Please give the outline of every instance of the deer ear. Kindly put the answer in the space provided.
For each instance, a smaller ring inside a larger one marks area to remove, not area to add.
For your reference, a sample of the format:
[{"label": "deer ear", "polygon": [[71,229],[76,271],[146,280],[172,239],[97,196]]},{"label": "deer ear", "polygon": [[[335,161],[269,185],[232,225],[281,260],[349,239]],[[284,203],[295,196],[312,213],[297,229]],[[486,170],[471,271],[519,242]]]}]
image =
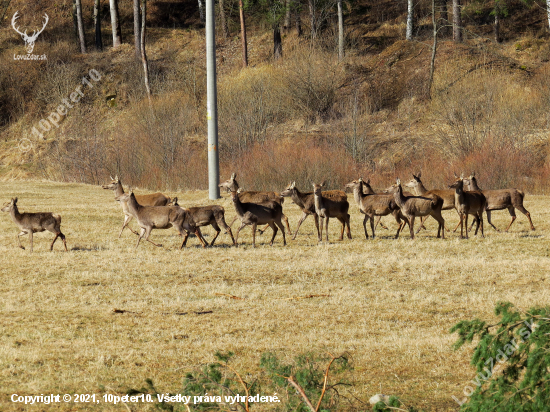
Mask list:
[{"label": "deer ear", "polygon": [[457,174],[455,173],[457,172],[453,172],[455,178],[458,178]]},{"label": "deer ear", "polygon": [[472,174],[472,177],[476,178],[475,177],[475,170]]},{"label": "deer ear", "polygon": [[236,173],[232,173],[230,181],[231,180],[235,180],[236,178]]},{"label": "deer ear", "polygon": [[12,199],[14,205],[17,203],[18,199],[16,196],[14,199]]},{"label": "deer ear", "polygon": [[462,173],[461,172],[460,179],[464,179],[464,174]]},{"label": "deer ear", "polygon": [[361,176],[358,180],[358,182],[363,182],[363,178]]},{"label": "deer ear", "polygon": [[370,184],[370,179],[371,178],[367,179],[366,184]]},{"label": "deer ear", "polygon": [[324,181],[321,183],[321,187],[324,187],[326,183],[326,181]]},{"label": "deer ear", "polygon": [[420,171],[417,176],[419,178],[421,178],[421,171]]},{"label": "deer ear", "polygon": [[291,185],[291,188],[294,189],[296,185],[294,180]]},{"label": "deer ear", "polygon": [[398,176],[396,180],[396,185],[400,185],[401,183],[400,179]]}]

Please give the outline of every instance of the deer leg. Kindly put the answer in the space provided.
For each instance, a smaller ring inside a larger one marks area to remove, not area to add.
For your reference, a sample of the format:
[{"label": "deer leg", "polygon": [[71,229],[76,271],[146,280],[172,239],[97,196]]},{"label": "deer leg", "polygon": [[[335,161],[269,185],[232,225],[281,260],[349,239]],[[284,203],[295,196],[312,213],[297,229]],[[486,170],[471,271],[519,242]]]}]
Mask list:
[{"label": "deer leg", "polygon": [[211,224],[212,227],[216,230],[216,234],[212,240],[210,244],[210,246],[213,246],[216,239],[219,235],[221,231],[221,230],[216,221],[213,221]]},{"label": "deer leg", "polygon": [[[149,238],[150,235],[152,230],[152,227],[147,227],[146,230],[144,239],[152,244],[157,247],[163,247],[163,245],[161,244],[157,244],[151,240]],[[136,247],[137,249],[137,246]]]},{"label": "deer leg", "polygon": [[32,229],[28,232],[29,234],[29,238],[31,247],[30,251],[33,252],[33,233]]},{"label": "deer leg", "polygon": [[433,216],[437,221],[439,224],[438,229],[437,238],[440,238],[445,239],[445,222],[443,217],[442,216],[442,215],[440,210],[438,214]]},{"label": "deer leg", "polygon": [[[134,217],[131,215],[125,215],[125,219],[123,225],[119,234],[119,238],[120,238],[124,229],[132,219]],[[128,229],[132,231],[135,235],[139,235],[138,233],[128,226]]]},{"label": "deer leg", "polygon": [[52,242],[50,247],[50,251],[53,251],[53,247],[55,242],[59,236],[59,233],[56,233],[54,238]]},{"label": "deer leg", "polygon": [[141,232],[139,236],[136,244],[135,248],[136,250],[138,246],[142,237],[145,232],[145,228],[141,228]]},{"label": "deer leg", "polygon": [[[195,232],[194,232],[196,236],[199,240],[200,241],[203,248],[207,248],[206,247],[208,244],[203,237],[199,227],[195,227]],[[219,230],[216,236],[216,238],[219,233]]]},{"label": "deer leg", "polygon": [[[491,220],[491,210],[486,210],[487,219],[489,224],[498,232],[500,232],[493,224]],[[512,216],[516,214],[511,212],[510,215]],[[512,220],[514,220],[513,218]]]},{"label": "deer leg", "polygon": [[[339,240],[342,241],[343,239],[344,232],[345,228],[345,219],[341,217],[336,218],[341,222],[342,226],[341,230],[341,234]],[[328,229],[327,232],[328,234]]]},{"label": "deer leg", "polygon": [[182,236],[183,240],[182,244],[180,248],[181,249],[186,246],[187,241],[190,234],[190,232],[184,229],[184,231],[183,229],[184,235],[181,235],[181,232],[180,235]]},{"label": "deer leg", "polygon": [[259,235],[263,235],[263,234],[267,229],[269,226],[269,224],[267,224],[263,229],[259,229],[258,232],[261,234]]},{"label": "deer leg", "polygon": [[378,216],[375,226],[375,230],[379,224],[383,229],[388,230],[388,227],[384,225],[381,221],[382,216],[380,216],[382,215]]},{"label": "deer leg", "polygon": [[329,242],[329,233],[328,228],[329,222],[329,218],[327,215],[326,220],[325,227],[325,231],[326,241]]},{"label": "deer leg", "polygon": [[18,243],[20,248],[24,250],[26,249],[22,246],[20,239],[20,236],[28,233],[25,231],[21,231],[17,236]]},{"label": "deer leg", "polygon": [[[292,240],[295,240],[298,233],[299,228],[308,216],[308,214],[304,212],[303,213],[299,221],[295,232],[293,238],[292,236]],[[317,232],[319,232],[318,222],[318,218],[316,218],[316,221]],[[316,217],[316,215],[314,216]]]},{"label": "deer leg", "polygon": [[[363,222],[364,231],[366,239],[368,240],[368,234],[367,230],[366,223],[369,218],[369,216],[367,215],[365,215]],[[371,221],[371,226],[372,224],[372,216],[370,219]]]},{"label": "deer leg", "polygon": [[467,213],[465,213],[465,225],[466,239],[469,239],[468,234],[468,220],[469,214]]},{"label": "deer leg", "polygon": [[[235,245],[235,240],[231,229],[227,224],[223,216],[221,216],[217,222],[219,226],[223,227],[226,232],[227,233],[229,234],[232,240],[233,245]],[[213,245],[213,241],[212,244],[210,245]]]},{"label": "deer leg", "polygon": [[420,219],[421,223],[419,228],[417,229],[416,234],[418,234],[422,229],[426,229],[425,225],[424,227],[425,220],[429,218],[429,214],[428,216],[420,217]]},{"label": "deer leg", "polygon": [[323,229],[324,223],[324,217],[321,216],[320,219],[320,225],[319,242],[322,242]]},{"label": "deer leg", "polygon": [[414,225],[415,215],[412,215],[409,219],[410,230],[411,240],[414,240],[414,234],[415,236],[414,229]]},{"label": "deer leg", "polygon": [[282,222],[278,221],[275,221],[276,225],[281,229],[283,237],[283,242],[285,247],[286,245],[286,240],[284,226],[283,228]]},{"label": "deer leg", "polygon": [[240,232],[242,228],[246,226],[246,223],[242,222],[240,227],[238,229],[235,236],[235,246],[238,246],[238,237]]},{"label": "deer leg", "polygon": [[254,248],[256,247],[255,244],[255,240],[257,224],[256,222],[253,222],[252,227],[252,235],[253,239],[252,243]]},{"label": "deer leg", "polygon": [[231,228],[232,226],[237,219],[238,219],[238,215],[236,216],[235,216],[229,225]]},{"label": "deer leg", "polygon": [[282,214],[282,220],[285,222],[289,235],[292,235],[291,228],[290,230],[288,218],[287,219],[286,215]]},{"label": "deer leg", "polygon": [[395,237],[396,240],[399,236],[399,234],[402,229],[404,225],[404,223],[401,219],[399,215],[399,213],[397,210],[392,213],[392,214],[398,224],[398,228]]},{"label": "deer leg", "polygon": [[[457,231],[458,228],[461,224],[463,217],[460,213],[459,215],[461,219],[461,220],[457,225],[453,231],[453,233]],[[461,238],[462,236],[462,232],[461,233]],[[462,231],[462,227],[461,230]]]},{"label": "deer leg", "polygon": [[[269,225],[273,230],[273,234],[270,242],[270,246],[273,246],[273,243],[276,235],[278,231],[278,229],[274,223],[272,221]],[[284,229],[283,230],[284,232]]]},{"label": "deer leg", "polygon": [[[374,218],[372,215],[370,218],[370,224],[372,233],[372,237],[374,240],[375,236],[375,232],[376,226],[374,223]],[[378,220],[380,220],[380,216],[379,215]]]},{"label": "deer leg", "polygon": [[[479,218],[481,223],[481,234],[483,238],[484,236],[484,229],[483,216],[483,212],[482,210],[479,214]],[[477,229],[476,232],[477,234]]]},{"label": "deer leg", "polygon": [[345,221],[347,229],[347,235],[348,239],[352,239],[350,227],[350,215],[348,214],[347,213]]},{"label": "deer leg", "polygon": [[[530,214],[523,206],[523,205],[519,206],[516,208],[521,211],[524,215],[526,215],[529,221],[531,228],[531,230],[535,230],[535,228],[532,222]],[[514,214],[515,216],[515,213]]]}]

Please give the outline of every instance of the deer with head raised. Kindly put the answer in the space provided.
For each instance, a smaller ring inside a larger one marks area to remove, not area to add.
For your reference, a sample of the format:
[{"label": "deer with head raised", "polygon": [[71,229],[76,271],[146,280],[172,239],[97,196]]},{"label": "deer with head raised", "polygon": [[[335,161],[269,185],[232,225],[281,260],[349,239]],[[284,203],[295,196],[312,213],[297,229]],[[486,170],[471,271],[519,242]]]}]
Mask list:
[{"label": "deer with head raised", "polygon": [[[413,174],[413,178],[409,182],[404,184],[404,186],[410,188],[414,191],[417,196],[421,196],[426,197],[434,194],[438,196],[443,199],[443,205],[442,210],[448,210],[455,209],[455,194],[454,190],[427,190],[423,184],[421,180],[421,172],[419,172],[417,176]],[[424,223],[429,216],[425,216],[427,217],[421,218],[421,222]],[[422,228],[422,226],[415,232],[418,233]],[[455,229],[456,230],[460,224],[459,222]],[[449,230],[446,228],[447,232]]]},{"label": "deer with head raised", "polygon": [[234,205],[237,215],[241,220],[241,224],[235,236],[235,246],[237,246],[238,237],[241,229],[248,225],[252,225],[253,247],[255,247],[255,240],[257,225],[267,224],[272,228],[273,234],[269,245],[272,246],[279,227],[282,232],[284,245],[286,246],[286,240],[284,227],[281,220],[283,215],[281,204],[275,201],[269,201],[261,203],[242,202],[237,191],[231,191],[231,198]]},{"label": "deer with head raised", "polygon": [[531,230],[535,230],[530,214],[523,205],[524,195],[522,191],[515,189],[487,190],[480,190],[474,171],[469,177],[464,179],[464,185],[471,191],[481,191],[486,198],[487,203],[485,211],[486,211],[488,223],[496,230],[499,230],[491,223],[491,211],[507,209],[511,217],[511,221],[506,229],[507,232],[516,219],[515,209],[517,209],[527,216],[530,224]]},{"label": "deer with head raised", "polygon": [[149,239],[152,229],[166,229],[173,227],[177,230],[178,234],[183,237],[183,242],[180,249],[184,246],[190,233],[195,233],[204,248],[207,244],[199,229],[195,224],[190,214],[187,210],[177,206],[143,206],[138,203],[132,189],[128,193],[124,193],[115,199],[121,202],[126,203],[128,211],[135,217],[141,229],[135,248],[137,248],[142,238],[158,247],[162,247],[162,244],[157,244]]},{"label": "deer with head raised", "polygon": [[444,220],[441,214],[443,203],[443,199],[436,195],[430,195],[429,197],[411,196],[405,196],[399,178],[397,178],[396,183],[385,190],[388,193],[393,194],[396,204],[400,207],[402,214],[408,219],[410,229],[411,239],[414,239],[414,218],[431,215],[439,224],[437,238],[442,237],[444,240]]},{"label": "deer with head raised", "polygon": [[468,215],[473,215],[475,220],[478,224],[475,232],[476,236],[481,223],[481,234],[484,238],[483,213],[486,207],[486,199],[481,191],[464,191],[464,179],[462,175],[459,178],[455,173],[456,181],[448,187],[455,189],[455,206],[460,216],[461,238],[464,238],[463,233],[463,224],[465,228],[466,239],[468,239]]},{"label": "deer with head raised", "polygon": [[[233,173],[230,179],[218,185],[220,188],[224,188],[227,192],[238,191],[238,195],[241,202],[246,203],[248,202],[253,203],[258,203],[274,201],[278,203],[282,206],[284,199],[279,192],[267,191],[239,191],[239,185],[236,179],[236,173]],[[288,218],[282,213],[282,220],[285,222],[289,235],[292,235],[289,225]],[[267,226],[260,230],[260,235],[266,230],[269,225],[265,225]],[[237,218],[236,216],[228,226],[232,226]]]},{"label": "deer with head raised", "polygon": [[51,212],[28,213],[29,212],[21,213],[19,211],[17,205],[18,198],[11,198],[11,202],[6,203],[1,210],[4,212],[9,212],[12,219],[19,228],[20,232],[17,236],[19,247],[23,249],[25,248],[21,245],[20,236],[25,234],[29,234],[30,246],[30,251],[33,252],[33,233],[40,232],[47,230],[55,234],[55,236],[50,246],[50,251],[53,251],[53,246],[58,237],[60,237],[64,244],[65,251],[67,251],[66,240],[65,235],[60,231],[61,219],[61,215],[50,213]]},{"label": "deer with head raised", "polygon": [[352,238],[350,228],[349,202],[345,199],[334,199],[323,196],[322,187],[324,187],[325,183],[317,184],[312,182],[314,190],[314,202],[316,214],[321,218],[320,237],[322,241],[323,220],[326,219],[325,229],[326,231],[326,240],[329,241],[328,234],[329,218],[336,218],[342,223],[341,234],[339,240],[343,240],[344,229],[347,229],[347,236],[350,240]]},{"label": "deer with head raised", "polygon": [[[321,233],[319,229],[319,218],[316,212],[315,207],[314,192],[300,192],[296,186],[296,182],[291,182],[280,195],[284,197],[290,197],[294,202],[301,209],[303,213],[299,221],[292,239],[295,240],[301,225],[309,215],[313,215],[318,236],[319,241],[322,241]],[[323,197],[336,201],[347,201],[347,195],[342,191],[336,190],[335,190],[321,192]]]},{"label": "deer with head raised", "polygon": [[[396,240],[405,223],[408,223],[408,219],[402,214],[400,209],[397,205],[393,196],[388,194],[374,194],[368,180],[367,183],[360,178],[344,185],[353,191],[355,200],[358,205],[360,210],[365,216],[363,221],[363,225],[366,238],[368,240],[368,234],[366,226],[367,220],[370,220],[373,240],[375,236],[375,230],[374,217],[377,216],[379,221],[382,216],[392,214],[399,225],[395,236]],[[364,186],[368,187],[369,194],[365,194]]]},{"label": "deer with head raised", "polygon": [[[155,193],[153,194],[139,195],[135,196],[138,203],[143,206],[167,206],[171,202],[171,198],[161,193]],[[114,190],[115,199],[124,194],[124,189],[118,175],[113,179],[111,176],[111,182],[102,186],[103,189]],[[133,217],[128,209],[127,202],[120,202],[125,216],[123,225],[119,234],[119,239],[121,236],[123,231]],[[140,235],[129,226],[128,227],[135,235]]]},{"label": "deer with head raised", "polygon": [[38,31],[35,30],[31,36],[27,36],[27,29],[25,32],[21,32],[16,26],[16,21],[19,17],[17,10],[13,16],[12,21],[12,26],[15,31],[21,35],[23,40],[24,40],[26,49],[28,54],[32,54],[35,44],[35,42],[38,37],[43,31],[48,23],[49,19],[48,15],[45,12],[44,16],[45,20],[42,28]]},{"label": "deer with head raised", "polygon": [[[232,240],[233,245],[236,245],[231,229],[225,221],[225,210],[222,206],[214,205],[207,206],[186,208],[186,209],[190,214],[195,224],[195,226],[200,227],[211,225],[214,229],[216,233],[209,246],[213,246],[221,231],[220,226],[225,229],[226,233],[230,235]],[[172,201],[172,205],[179,206],[177,196]]]}]

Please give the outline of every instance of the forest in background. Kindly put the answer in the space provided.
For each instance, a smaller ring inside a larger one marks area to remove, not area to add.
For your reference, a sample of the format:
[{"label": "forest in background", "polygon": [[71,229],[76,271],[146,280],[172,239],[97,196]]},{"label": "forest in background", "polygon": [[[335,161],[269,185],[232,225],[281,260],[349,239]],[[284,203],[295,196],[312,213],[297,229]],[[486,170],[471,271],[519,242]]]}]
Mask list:
[{"label": "forest in background", "polygon": [[[517,1],[464,1],[460,9],[463,41],[453,42],[451,3],[437,2],[435,17],[439,28],[433,80],[430,84],[430,65],[433,50],[432,1],[414,2],[412,40],[406,40],[407,1],[360,1],[343,3],[345,56],[338,59],[337,1],[294,2],[291,24],[285,29],[286,3],[271,1],[245,2],[249,67],[242,68],[241,44],[238,1],[221,2],[228,31],[223,33],[219,2],[216,6],[220,160],[221,177],[236,172],[244,188],[281,190],[290,180],[305,188],[313,181],[327,180],[330,187],[340,188],[353,177],[369,178],[377,188],[385,187],[398,175],[409,178],[411,172],[420,172],[430,185],[443,189],[455,173],[475,171],[483,188],[517,187],[532,193],[547,193],[550,168],[548,147],[550,38],[544,3]],[[187,190],[207,188],[205,38],[197,1],[147,1],[147,49],[153,106],[148,104],[141,61],[135,57],[132,1],[119,2],[122,44],[113,49],[108,2],[100,2],[103,51],[94,46],[93,1],[82,1],[82,13],[88,52],[82,54],[73,23],[73,3],[65,2],[40,2],[5,1],[1,3],[0,56],[0,178],[39,178],[100,184],[110,175],[119,174],[125,183],[149,189]],[[73,92],[94,69],[102,76],[91,88],[83,87],[84,96],[42,140],[30,132]],[[34,52],[48,56],[44,61],[14,60],[14,55],[25,53],[23,40],[11,27],[12,16],[18,10],[20,27],[38,28],[44,13],[49,15],[48,25],[38,38]],[[281,56],[274,54],[274,27],[279,23],[281,32]],[[495,37],[495,12],[499,17],[499,43]],[[21,139],[30,139],[31,147],[21,147]],[[446,4],[447,18],[443,19],[442,4]]]}]

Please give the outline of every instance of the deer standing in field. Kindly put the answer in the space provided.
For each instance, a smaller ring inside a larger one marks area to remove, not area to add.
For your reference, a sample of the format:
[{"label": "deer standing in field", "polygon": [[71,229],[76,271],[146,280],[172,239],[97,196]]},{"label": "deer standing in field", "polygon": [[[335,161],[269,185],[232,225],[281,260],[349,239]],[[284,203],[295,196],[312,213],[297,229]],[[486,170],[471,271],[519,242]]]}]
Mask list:
[{"label": "deer standing in field", "polygon": [[[215,229],[216,233],[209,246],[213,246],[215,241],[221,232],[220,226],[224,228],[225,230],[231,237],[233,245],[236,245],[231,229],[225,221],[225,210],[222,206],[214,205],[210,205],[208,206],[187,208],[186,210],[189,212],[194,222],[196,227],[201,227],[210,225]],[[172,201],[172,206],[179,206],[177,196]],[[185,247],[186,242],[184,242]]]},{"label": "deer standing in field", "polygon": [[455,173],[456,181],[448,187],[455,189],[455,207],[459,213],[460,217],[461,234],[461,238],[464,238],[463,233],[463,226],[464,224],[466,235],[466,239],[468,239],[468,216],[469,214],[473,215],[478,224],[475,233],[476,236],[481,223],[481,234],[484,238],[483,213],[486,207],[486,199],[481,191],[464,191],[464,181],[463,176],[457,177]]},{"label": "deer standing in field", "polygon": [[348,214],[349,206],[347,199],[335,200],[323,196],[322,192],[322,188],[325,184],[325,181],[319,185],[312,182],[314,190],[314,201],[316,214],[321,218],[320,233],[321,239],[322,241],[323,219],[326,219],[326,240],[329,241],[328,234],[329,218],[337,218],[342,224],[341,234],[339,240],[343,240],[344,228],[347,228],[347,235],[349,239],[352,239],[350,228],[350,215]]},{"label": "deer standing in field", "polygon": [[[135,196],[139,204],[143,206],[166,206],[171,202],[171,198],[161,193],[155,193],[153,194],[139,195]],[[102,185],[103,189],[113,190],[116,198],[121,196],[125,193],[118,175],[113,180],[112,176],[110,184]],[[127,202],[120,202],[125,216],[124,222],[118,238],[120,238],[124,229],[132,219],[133,217],[129,211],[127,206]],[[140,235],[129,226],[128,227],[135,235]]]},{"label": "deer standing in field", "polygon": [[368,240],[368,234],[366,224],[367,220],[370,220],[373,240],[375,237],[375,230],[374,217],[378,215],[378,222],[382,216],[392,214],[399,225],[395,237],[397,239],[400,232],[408,220],[402,213],[393,196],[388,194],[365,194],[363,187],[365,182],[372,192],[368,181],[364,182],[361,178],[344,185],[353,191],[355,200],[358,205],[360,210],[365,216],[363,221],[363,225],[366,238]]},{"label": "deer standing in field", "polygon": [[241,220],[241,224],[235,236],[235,246],[237,246],[238,237],[241,229],[247,225],[252,225],[253,247],[255,247],[255,240],[257,225],[268,224],[273,230],[273,234],[269,245],[272,246],[279,227],[281,229],[283,237],[283,242],[286,247],[286,240],[284,227],[281,220],[283,215],[281,204],[275,201],[271,201],[260,203],[242,202],[237,191],[231,191],[231,198],[234,205],[237,215]]},{"label": "deer standing in field", "polygon": [[[413,179],[403,186],[413,189],[416,195],[419,196],[427,197],[433,194],[438,196],[443,199],[443,205],[442,210],[448,210],[455,209],[455,194],[454,190],[432,190],[428,191],[424,186],[421,180],[421,172],[416,175],[413,174]],[[421,222],[424,223],[429,216],[425,216],[427,217],[421,218]],[[421,230],[423,226],[421,226],[416,233],[417,233]],[[455,232],[460,224],[459,222],[455,229]],[[446,228],[447,232],[449,230]]]},{"label": "deer standing in field", "polygon": [[207,244],[199,229],[195,224],[190,214],[187,210],[177,206],[143,206],[138,203],[132,189],[129,193],[125,193],[117,197],[116,200],[126,203],[128,211],[135,217],[141,229],[135,248],[137,248],[142,238],[158,247],[162,247],[162,244],[157,244],[149,239],[152,229],[166,229],[173,227],[177,230],[178,234],[183,237],[183,242],[180,249],[184,246],[190,233],[194,232],[204,248]]},{"label": "deer standing in field", "polygon": [[12,219],[19,228],[21,232],[17,236],[19,247],[25,249],[22,245],[20,239],[20,235],[28,234],[30,242],[31,252],[33,252],[33,233],[40,232],[47,230],[55,234],[55,236],[50,246],[50,251],[53,251],[53,246],[59,236],[61,238],[64,244],[65,251],[67,251],[66,239],[64,234],[60,231],[61,219],[61,215],[50,213],[51,212],[28,213],[29,212],[21,213],[19,211],[17,205],[18,198],[11,198],[11,202],[8,202],[0,209],[4,212],[9,212]]},{"label": "deer standing in field", "polygon": [[[295,182],[291,182],[281,194],[284,197],[290,197],[294,202],[301,209],[303,213],[299,221],[292,239],[295,240],[301,225],[309,215],[313,215],[318,236],[319,241],[322,241],[322,237],[319,228],[319,217],[316,212],[315,207],[314,192],[300,192],[296,186]],[[335,190],[321,192],[323,197],[336,201],[347,201],[347,196],[343,191]]]},{"label": "deer standing in field", "polygon": [[486,198],[487,203],[485,211],[486,211],[488,223],[496,230],[499,231],[491,222],[491,211],[498,210],[508,209],[509,213],[511,217],[511,221],[506,229],[507,233],[516,218],[515,208],[519,210],[528,218],[532,230],[535,230],[530,214],[523,205],[524,195],[522,191],[515,189],[487,190],[481,190],[478,185],[475,173],[464,179],[464,185],[471,191],[481,191]]},{"label": "deer standing in field", "polygon": [[436,195],[431,195],[430,197],[408,196],[404,196],[400,180],[398,177],[396,183],[386,190],[387,193],[393,194],[396,203],[400,208],[403,215],[408,219],[409,223],[411,239],[414,239],[414,221],[416,217],[431,216],[439,223],[437,238],[442,237],[444,240],[444,220],[441,214],[443,203],[443,199]]},{"label": "deer standing in field", "polygon": [[[238,194],[240,201],[244,203],[260,203],[273,201],[278,203],[282,206],[284,199],[279,193],[271,191],[240,191]],[[239,187],[238,183],[236,180],[236,173],[233,173],[230,179],[218,185],[221,188],[225,188],[227,192],[238,191]],[[288,218],[282,213],[282,220],[285,222],[289,235],[292,235],[289,225]],[[263,229],[260,229],[260,235],[270,226],[266,225]],[[229,225],[231,227],[238,217],[236,216]]]}]

